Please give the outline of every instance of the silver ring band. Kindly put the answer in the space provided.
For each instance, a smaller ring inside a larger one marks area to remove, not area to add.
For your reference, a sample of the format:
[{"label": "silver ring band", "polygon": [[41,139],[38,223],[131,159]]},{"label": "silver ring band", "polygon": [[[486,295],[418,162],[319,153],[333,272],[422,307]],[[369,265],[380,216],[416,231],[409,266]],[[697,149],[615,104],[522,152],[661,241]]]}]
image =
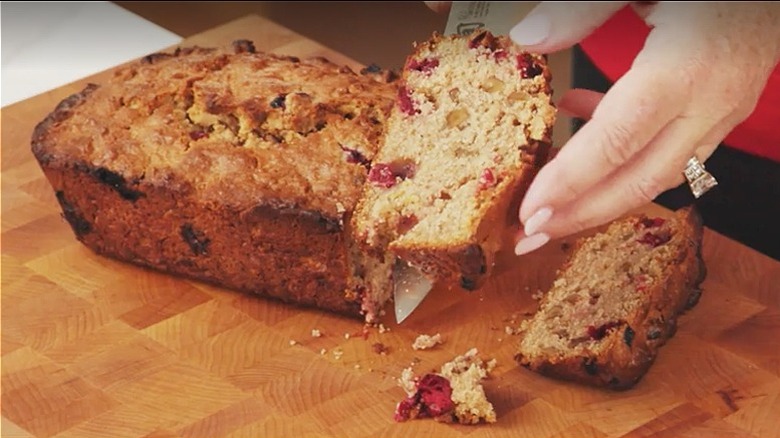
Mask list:
[{"label": "silver ring band", "polygon": [[712,188],[718,184],[716,179],[705,169],[704,165],[700,162],[696,156],[692,156],[688,161],[684,170],[684,174],[688,182],[688,184],[695,198],[699,198]]}]

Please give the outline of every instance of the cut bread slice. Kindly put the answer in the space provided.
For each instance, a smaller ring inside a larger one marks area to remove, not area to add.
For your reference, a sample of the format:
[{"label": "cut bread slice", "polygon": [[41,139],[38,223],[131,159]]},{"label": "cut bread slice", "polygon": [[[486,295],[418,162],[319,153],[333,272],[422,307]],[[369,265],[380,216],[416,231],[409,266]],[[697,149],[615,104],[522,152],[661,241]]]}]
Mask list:
[{"label": "cut bread slice", "polygon": [[468,36],[435,36],[417,47],[405,63],[397,103],[391,114],[382,147],[372,163],[365,192],[356,210],[355,228],[361,241],[378,251],[389,250],[435,279],[450,278],[457,280],[464,289],[474,290],[482,284],[503,241],[501,233],[517,222],[516,208],[529,182],[547,157],[556,110],[551,102],[551,74],[543,57],[520,51],[507,37],[496,37],[484,30]]},{"label": "cut bread slice", "polygon": [[697,303],[701,292],[699,286],[707,273],[701,257],[702,227],[699,215],[691,206],[677,211],[670,219],[637,215],[613,222],[605,231],[579,241],[573,253],[542,300],[539,311],[522,328],[521,339],[516,359],[522,366],[546,375],[614,389],[626,389],[637,383],[653,363],[661,346],[675,333],[677,317]]}]

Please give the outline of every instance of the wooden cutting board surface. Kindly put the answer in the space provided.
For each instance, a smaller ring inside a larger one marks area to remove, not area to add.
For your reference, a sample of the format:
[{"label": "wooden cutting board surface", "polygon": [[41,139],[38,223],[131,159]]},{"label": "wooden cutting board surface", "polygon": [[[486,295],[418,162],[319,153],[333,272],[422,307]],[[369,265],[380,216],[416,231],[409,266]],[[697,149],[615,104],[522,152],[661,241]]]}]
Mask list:
[{"label": "wooden cutting board surface", "polygon": [[[389,331],[370,330],[364,339],[360,321],[290,306],[157,273],[97,256],[78,243],[61,216],[53,193],[28,148],[32,128],[64,97],[81,89],[87,79],[3,109],[2,120],[2,436],[36,437],[445,436],[617,437],[622,436],[780,436],[780,264],[711,231],[705,231],[704,258],[710,270],[699,305],[680,320],[680,329],[643,380],[632,390],[615,393],[547,379],[515,365],[512,358],[518,338],[505,332],[536,309],[533,293],[547,288],[566,253],[559,242],[523,259],[509,256],[499,259],[497,276],[481,291],[468,294],[437,289],[401,327],[394,324],[390,313],[384,322]],[[395,383],[402,369],[414,363],[415,372],[425,373],[473,347],[499,364],[484,387],[498,414],[497,424],[474,426],[447,425],[428,420],[394,423],[391,414],[405,393]],[[221,45],[242,37],[254,40],[258,49],[299,56],[319,55],[359,68],[355,62],[262,18],[251,16],[187,39],[184,44]],[[410,346],[420,333],[441,333],[446,343],[432,350],[414,351]],[[374,343],[382,343],[390,350],[384,355],[374,352]],[[667,214],[662,208],[647,206],[652,213]],[[87,80],[102,81],[106,73]]]}]

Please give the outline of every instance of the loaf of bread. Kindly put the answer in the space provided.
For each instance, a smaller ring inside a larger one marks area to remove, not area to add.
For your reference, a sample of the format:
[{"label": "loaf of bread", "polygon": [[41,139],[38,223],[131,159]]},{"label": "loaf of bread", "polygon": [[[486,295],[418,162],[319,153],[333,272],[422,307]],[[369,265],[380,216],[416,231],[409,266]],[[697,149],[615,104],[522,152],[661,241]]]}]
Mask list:
[{"label": "loaf of bread", "polygon": [[359,204],[354,219],[359,239],[377,252],[389,251],[418,268],[432,278],[453,280],[467,290],[477,289],[489,273],[496,253],[510,237],[501,233],[517,222],[517,207],[529,182],[546,158],[556,111],[551,101],[551,74],[544,58],[521,51],[506,37],[497,37],[486,31],[477,31],[469,36],[435,36],[416,47],[405,63],[398,92],[398,101],[389,119],[385,140],[372,165],[364,195]]},{"label": "loaf of bread", "polygon": [[32,150],[56,194],[64,216],[80,241],[99,254],[233,289],[374,320],[391,293],[391,261],[376,253],[370,258],[357,248],[348,225],[397,95],[393,74],[369,67],[359,74],[321,58],[307,60],[256,52],[250,41],[236,41],[230,49],[189,48],[147,56],[141,62],[119,70],[108,83],[90,86],[63,101],[33,132]]},{"label": "loaf of bread", "polygon": [[701,293],[699,287],[707,272],[701,257],[702,227],[700,217],[691,206],[677,211],[670,219],[640,215],[627,217],[612,223],[605,231],[579,241],[567,263],[563,266],[551,289],[543,296],[539,311],[522,328],[521,339],[516,359],[523,366],[546,375],[597,386],[619,389],[631,388],[643,377],[658,355],[659,349],[675,332],[678,316],[697,303]]}]

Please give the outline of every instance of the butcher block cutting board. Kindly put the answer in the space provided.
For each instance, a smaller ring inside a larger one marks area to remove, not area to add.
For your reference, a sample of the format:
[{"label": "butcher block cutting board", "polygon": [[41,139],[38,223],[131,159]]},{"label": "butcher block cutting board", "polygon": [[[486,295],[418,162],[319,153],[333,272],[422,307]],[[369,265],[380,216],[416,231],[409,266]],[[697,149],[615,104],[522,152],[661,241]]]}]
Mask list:
[{"label": "butcher block cutting board", "polygon": [[[678,333],[665,347],[645,378],[630,391],[612,392],[549,379],[516,366],[512,358],[518,341],[512,331],[537,308],[536,293],[547,288],[566,255],[567,242],[556,242],[522,259],[505,253],[498,261],[496,276],[480,291],[468,293],[437,287],[416,312],[399,327],[388,313],[381,328],[364,329],[361,321],[250,296],[132,266],[98,256],[79,244],[61,215],[53,193],[29,150],[32,128],[65,97],[80,90],[85,83],[106,80],[106,72],[5,108],[2,120],[2,437],[142,437],[465,436],[592,437],[647,436],[757,437],[780,436],[780,264],[707,229],[704,238],[704,256],[709,272],[700,304],[681,319]],[[429,371],[472,348],[499,364],[484,387],[498,414],[497,424],[468,426],[438,423],[430,419],[394,423],[393,410],[405,394],[396,381],[403,369],[412,365],[417,374]],[[259,50],[299,56],[323,56],[358,69],[358,63],[258,16],[250,16],[187,39],[182,45],[225,45],[239,38],[253,39]],[[418,334],[441,334],[446,342],[432,350],[414,351],[411,346]],[[664,216],[670,212],[650,205],[643,210]]]}]

